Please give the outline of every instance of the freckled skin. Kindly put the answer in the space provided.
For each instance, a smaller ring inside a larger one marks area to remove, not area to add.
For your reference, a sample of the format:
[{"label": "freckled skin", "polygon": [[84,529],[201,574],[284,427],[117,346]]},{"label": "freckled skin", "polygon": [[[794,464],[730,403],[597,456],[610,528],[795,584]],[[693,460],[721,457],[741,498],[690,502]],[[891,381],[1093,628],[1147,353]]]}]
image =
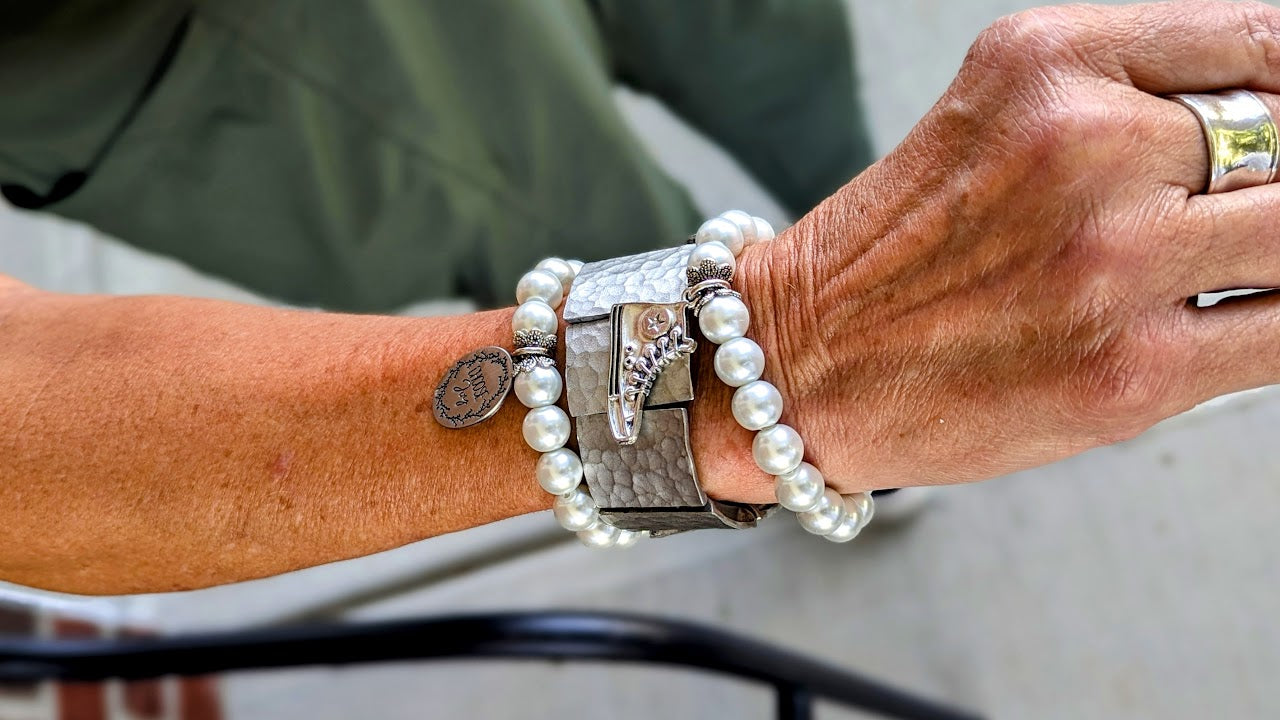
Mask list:
[{"label": "freckled skin", "polygon": [[[1280,10],[1258,3],[1189,2],[1125,7],[1070,6],[1033,10],[1003,19],[978,38],[952,86],[899,147],[821,204],[765,250],[740,260],[740,275],[762,285],[747,292],[754,334],[767,354],[766,378],[778,385],[787,404],[782,420],[802,431],[809,459],[841,490],[975,481],[1045,463],[1138,434],[1156,422],[1215,395],[1280,381],[1280,306],[1276,298],[1256,298],[1205,310],[1189,307],[1187,297],[1228,287],[1280,287],[1280,185],[1205,197],[1208,158],[1197,119],[1163,94],[1248,86],[1280,117]],[[707,428],[727,469],[707,476],[708,492],[721,497],[767,502],[773,482],[747,462],[748,432]]]},{"label": "freckled skin", "polygon": [[271,468],[272,476],[273,480],[282,480],[287,477],[294,455],[293,451],[285,450],[280,453],[277,457]]},{"label": "freckled skin", "polygon": [[[1280,298],[1267,295],[1199,311],[1185,299],[1211,289],[1280,286],[1280,185],[1201,197],[1207,170],[1202,134],[1193,116],[1161,94],[1250,86],[1280,115],[1280,10],[1256,3],[1185,2],[1131,7],[1070,6],[1030,11],[999,21],[976,41],[952,87],[900,146],[772,242],[743,251],[736,276],[785,408],[782,420],[802,432],[808,458],[838,490],[974,481],[1047,462],[1129,436],[1208,397],[1280,380]],[[480,346],[510,344],[512,310],[427,319],[320,314],[169,297],[118,298],[45,293],[0,279],[0,579],[83,594],[187,589],[260,577],[387,549],[551,506],[532,476],[536,456],[521,439],[522,408],[513,399],[482,426],[450,432],[430,415],[433,387],[453,360]],[[773,483],[750,461],[750,434],[732,422],[729,390],[714,377],[709,350],[698,355],[699,386],[691,430],[701,479],[710,494],[735,501],[769,502]]]},{"label": "freckled skin", "polygon": [[113,298],[48,294],[8,281],[0,298],[0,440],[0,577],[18,583],[79,593],[116,593],[186,589],[252,578],[384,550],[432,536],[548,507],[551,500],[532,479],[536,454],[521,441],[519,404],[513,401],[481,429],[448,431],[420,409],[451,360],[478,346],[510,342],[510,309],[460,318],[410,319],[298,312],[171,297]]}]

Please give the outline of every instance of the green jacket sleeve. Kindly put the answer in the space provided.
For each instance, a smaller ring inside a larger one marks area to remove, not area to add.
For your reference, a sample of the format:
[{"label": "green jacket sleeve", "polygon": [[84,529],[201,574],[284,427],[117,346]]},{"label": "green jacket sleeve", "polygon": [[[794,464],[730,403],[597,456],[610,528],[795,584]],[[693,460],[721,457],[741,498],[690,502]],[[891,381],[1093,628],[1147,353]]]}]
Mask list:
[{"label": "green jacket sleeve", "polygon": [[155,79],[168,64],[189,8],[181,1],[157,3],[152,0],[54,0],[36,3],[0,3],[0,153],[0,182],[12,200],[25,207],[39,208],[69,195],[83,182],[85,171],[96,164],[137,110]]},{"label": "green jacket sleeve", "polygon": [[468,296],[485,305],[511,301],[516,279],[539,259],[551,255],[592,260],[668,245],[697,227],[689,195],[658,167],[617,110],[597,24],[583,0],[430,2],[399,0],[312,2],[308,0],[201,0],[186,7],[171,0],[51,0],[46,11],[4,10],[0,50],[0,183],[9,201],[88,223],[115,237],[287,302],[338,309],[383,311],[428,298]]},{"label": "green jacket sleeve", "polygon": [[856,91],[851,28],[843,0],[592,0],[617,72],[624,81],[663,100],[687,120],[728,150],[794,213],[802,215],[871,162],[872,155],[862,109]]},{"label": "green jacket sleeve", "polygon": [[483,304],[509,302],[516,279],[539,259],[551,255],[593,260],[668,245],[696,229],[698,218],[686,191],[661,170],[619,113],[612,95],[616,71],[657,93],[725,145],[797,212],[805,211],[867,161],[850,71],[848,31],[837,0],[817,0],[795,5],[752,0],[600,4],[598,15],[583,0],[430,2],[407,0],[320,3],[305,0],[55,0],[0,7],[0,188],[9,202],[83,221],[123,240],[290,303],[354,310],[389,310],[420,299],[466,295]]}]

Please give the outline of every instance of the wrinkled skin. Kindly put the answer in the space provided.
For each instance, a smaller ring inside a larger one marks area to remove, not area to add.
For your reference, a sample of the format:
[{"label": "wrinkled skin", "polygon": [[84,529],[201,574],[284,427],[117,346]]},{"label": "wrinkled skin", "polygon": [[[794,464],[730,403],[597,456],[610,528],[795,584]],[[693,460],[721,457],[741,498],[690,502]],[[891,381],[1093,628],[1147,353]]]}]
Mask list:
[{"label": "wrinkled skin", "polygon": [[[783,420],[801,430],[809,459],[841,490],[974,481],[1045,463],[1129,437],[1214,395],[1280,381],[1280,306],[1267,295],[1200,309],[1187,299],[1206,291],[1280,286],[1280,188],[1269,186],[1203,196],[1209,166],[1205,144],[1194,114],[1162,95],[1237,87],[1253,88],[1279,118],[1280,58],[1280,10],[1254,3],[1192,2],[1128,7],[1073,6],[1032,10],[1000,20],[976,40],[953,84],[898,148],[827,200],[771,245],[744,256],[740,272],[753,313],[752,330],[768,353],[768,375],[788,402]],[[740,462],[750,435],[722,425],[702,435],[726,437],[717,449],[727,471],[709,479],[712,495],[765,502],[772,491],[771,479]]]},{"label": "wrinkled skin", "polygon": [[[1210,289],[1280,286],[1280,184],[1206,196],[1207,152],[1195,116],[1163,95],[1235,87],[1254,88],[1279,115],[1280,11],[1266,5],[1191,2],[1126,8],[1066,7],[1031,11],[1000,21],[977,40],[953,86],[903,143],[777,239],[743,252],[736,279],[753,314],[752,328],[787,403],[783,418],[805,436],[807,456],[838,490],[980,480],[1133,436],[1161,419],[1218,394],[1280,381],[1280,300],[1262,295],[1200,310],[1186,300]],[[0,278],[0,579],[67,592],[116,593],[186,589],[260,577],[362,555],[547,507],[552,499],[531,480],[534,454],[521,439],[521,408],[506,408],[474,433],[445,430],[429,418],[429,390],[455,358],[479,346],[510,343],[511,310],[422,319],[325,314],[157,296],[109,297],[45,292]],[[711,352],[701,352],[692,431],[701,480],[716,497],[764,502],[773,499],[773,483],[750,460],[750,434],[733,424],[728,391],[709,371]]]}]

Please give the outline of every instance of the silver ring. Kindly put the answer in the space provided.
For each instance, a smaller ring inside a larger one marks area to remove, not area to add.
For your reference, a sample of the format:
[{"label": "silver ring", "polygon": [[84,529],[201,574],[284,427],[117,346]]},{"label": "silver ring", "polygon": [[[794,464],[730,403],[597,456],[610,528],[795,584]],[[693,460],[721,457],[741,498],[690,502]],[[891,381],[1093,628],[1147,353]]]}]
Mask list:
[{"label": "silver ring", "polygon": [[1267,184],[1275,179],[1280,158],[1280,134],[1268,108],[1258,97],[1248,90],[1236,89],[1213,94],[1179,94],[1168,96],[1192,111],[1200,122],[1208,148],[1210,174],[1206,193],[1211,194]]}]

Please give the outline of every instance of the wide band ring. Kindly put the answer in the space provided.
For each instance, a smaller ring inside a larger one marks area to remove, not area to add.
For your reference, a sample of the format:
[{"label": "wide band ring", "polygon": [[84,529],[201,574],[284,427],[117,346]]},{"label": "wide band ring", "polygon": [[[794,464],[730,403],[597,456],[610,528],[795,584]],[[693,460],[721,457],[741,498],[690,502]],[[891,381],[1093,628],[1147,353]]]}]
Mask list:
[{"label": "wide band ring", "polygon": [[1206,193],[1212,194],[1267,184],[1274,180],[1280,163],[1280,132],[1266,105],[1249,90],[1235,89],[1212,94],[1180,94],[1168,96],[1193,111],[1203,130],[1208,149],[1209,167],[1209,180]]}]

